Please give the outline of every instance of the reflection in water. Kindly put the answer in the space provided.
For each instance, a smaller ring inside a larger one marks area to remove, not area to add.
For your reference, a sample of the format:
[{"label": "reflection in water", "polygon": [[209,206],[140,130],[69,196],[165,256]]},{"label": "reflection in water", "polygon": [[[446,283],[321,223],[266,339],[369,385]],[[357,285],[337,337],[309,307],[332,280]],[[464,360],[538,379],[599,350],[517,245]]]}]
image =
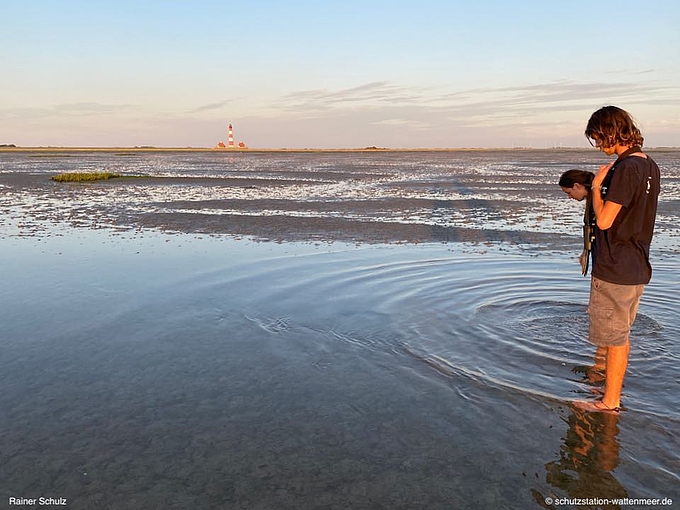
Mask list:
[{"label": "reflection in water", "polygon": [[[567,421],[568,429],[559,453],[559,459],[546,464],[546,482],[555,488],[555,495],[544,496],[537,491],[532,491],[538,503],[544,506],[547,496],[555,499],[566,497],[572,499],[581,498],[599,500],[609,500],[617,498],[626,498],[629,494],[612,473],[619,465],[619,443],[618,439],[620,415],[616,413],[590,413],[570,405],[570,415]],[[608,504],[603,507],[595,505],[593,506],[579,506],[579,508],[619,508]]]}]

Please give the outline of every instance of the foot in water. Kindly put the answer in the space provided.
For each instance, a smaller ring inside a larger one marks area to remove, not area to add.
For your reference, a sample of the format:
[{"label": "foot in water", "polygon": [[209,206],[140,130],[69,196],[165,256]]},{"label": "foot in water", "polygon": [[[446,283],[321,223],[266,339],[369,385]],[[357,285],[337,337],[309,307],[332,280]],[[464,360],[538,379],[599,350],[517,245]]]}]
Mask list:
[{"label": "foot in water", "polygon": [[576,407],[587,412],[597,412],[604,413],[617,414],[621,412],[621,407],[617,406],[615,407],[611,407],[607,405],[601,399],[596,401],[574,401],[573,404]]}]

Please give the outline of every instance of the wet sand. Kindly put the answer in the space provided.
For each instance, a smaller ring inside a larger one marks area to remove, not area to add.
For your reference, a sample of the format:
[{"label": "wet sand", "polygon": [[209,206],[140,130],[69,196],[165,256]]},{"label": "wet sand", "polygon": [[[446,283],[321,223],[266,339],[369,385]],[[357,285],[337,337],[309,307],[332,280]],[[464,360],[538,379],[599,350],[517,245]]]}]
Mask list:
[{"label": "wet sand", "polygon": [[[222,176],[140,174],[143,178],[127,178],[87,183],[57,183],[50,180],[52,172],[0,172],[0,210],[5,218],[21,218],[20,236],[45,228],[43,222],[88,228],[155,229],[167,232],[222,234],[274,241],[336,241],[366,243],[415,243],[438,242],[505,243],[541,249],[579,249],[578,204],[567,202],[553,180],[559,175],[559,167],[549,179],[528,175],[525,182],[514,172],[499,172],[489,175],[464,169],[432,178],[412,173],[419,171],[416,163],[407,175],[391,164],[404,156],[393,152],[374,155],[379,163],[390,162],[390,166],[372,165],[369,154],[366,167],[338,167],[332,158],[354,156],[324,152],[306,155],[282,154],[281,167],[274,170],[231,170]],[[680,200],[662,196],[656,233],[678,236],[673,219],[680,215]],[[33,158],[34,163],[62,164],[71,171],[78,170],[82,157],[70,151],[45,159]],[[308,167],[287,168],[288,157],[330,158],[331,164],[317,168]],[[238,165],[239,156],[256,160],[267,155],[225,155],[228,159],[220,163],[221,155],[202,151],[217,164]],[[128,158],[114,152],[107,155],[106,165],[140,161],[147,155],[133,154]],[[548,165],[558,153],[554,151],[529,151],[523,156]],[[475,153],[501,160],[515,158],[522,151],[486,152]],[[577,165],[583,151],[561,151],[559,157],[573,159]],[[574,220],[562,229],[566,210]],[[663,185],[677,187],[677,179],[667,178]],[[440,158],[445,161],[449,154],[434,154],[422,158]],[[21,200],[35,201],[35,206],[21,206]],[[411,151],[409,157],[419,159],[419,151]],[[40,154],[27,150],[28,159]],[[164,154],[172,158],[172,151],[168,150]]]},{"label": "wet sand", "polygon": [[[579,152],[554,165],[545,153],[525,155],[514,165],[509,155],[478,155],[451,169],[450,154],[425,157],[384,154],[357,162],[356,155],[248,155],[247,159],[190,153],[179,155],[63,155],[18,159],[0,169],[0,262],[4,270],[0,296],[0,388],[0,502],[12,497],[65,497],[71,509],[347,509],[551,508],[548,497],[677,497],[678,390],[674,385],[680,329],[677,313],[678,209],[673,179],[661,208],[654,283],[647,288],[636,324],[622,417],[588,416],[568,404],[575,398],[590,398],[598,386],[573,369],[591,362],[585,310],[588,282],[578,272],[580,204],[566,202],[553,180],[563,169],[588,161]],[[51,182],[55,172],[107,168],[132,176],[144,168],[148,177],[77,184]]]},{"label": "wet sand", "polygon": [[[32,196],[36,202],[49,201],[50,207],[22,210],[22,235],[31,235],[32,227],[40,231],[42,222],[58,223],[78,227],[106,227],[157,229],[166,232],[223,234],[275,241],[336,241],[366,243],[399,243],[456,242],[521,244],[556,249],[574,246],[574,236],[567,233],[548,233],[518,228],[496,228],[479,222],[485,217],[511,225],[531,209],[533,195],[557,194],[553,186],[539,184],[516,189],[510,177],[506,182],[501,176],[492,182],[479,182],[476,187],[469,175],[462,174],[441,183],[404,181],[386,172],[335,171],[281,171],[271,175],[211,178],[199,177],[165,177],[147,176],[139,179],[127,178],[88,183],[56,183],[50,180],[50,174],[0,173],[0,184],[5,196]],[[379,187],[389,196],[352,198],[315,196],[311,197],[276,198],[304,187],[330,188],[348,183],[352,188]],[[437,218],[451,210],[470,211],[469,219],[462,218],[462,225],[442,225]],[[161,201],[151,198],[140,207],[139,200],[164,194],[160,190],[174,190],[173,196]],[[15,216],[11,197],[3,201],[0,195],[0,206],[4,206],[5,216]],[[488,194],[513,192],[513,197],[476,198],[478,192]],[[241,193],[255,198],[210,198],[219,195],[223,189],[233,196]],[[440,195],[459,195],[458,199],[428,198],[427,194],[433,189]],[[517,199],[517,195],[526,197],[525,203]],[[103,196],[112,197],[104,202]],[[197,195],[201,198],[185,199]]]}]

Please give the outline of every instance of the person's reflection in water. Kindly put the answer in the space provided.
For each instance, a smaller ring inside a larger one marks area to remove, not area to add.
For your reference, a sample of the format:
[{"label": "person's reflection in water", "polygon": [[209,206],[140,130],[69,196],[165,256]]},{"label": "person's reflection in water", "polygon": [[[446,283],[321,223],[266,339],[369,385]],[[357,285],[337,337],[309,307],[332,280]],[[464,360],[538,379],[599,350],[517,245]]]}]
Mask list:
[{"label": "person's reflection in water", "polygon": [[[627,497],[627,492],[611,473],[619,465],[619,443],[617,437],[619,430],[618,424],[620,417],[617,413],[590,413],[571,405],[571,414],[567,422],[569,426],[561,449],[559,459],[546,464],[546,481],[557,489],[556,494],[566,492],[568,498],[610,499]],[[583,508],[601,508],[598,506],[588,506]]]}]

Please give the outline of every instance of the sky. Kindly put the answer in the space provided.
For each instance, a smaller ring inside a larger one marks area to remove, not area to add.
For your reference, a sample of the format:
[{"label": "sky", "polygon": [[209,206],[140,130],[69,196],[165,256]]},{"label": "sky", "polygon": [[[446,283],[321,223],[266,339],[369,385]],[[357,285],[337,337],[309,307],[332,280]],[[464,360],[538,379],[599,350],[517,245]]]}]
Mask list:
[{"label": "sky", "polygon": [[102,146],[211,147],[227,139],[227,126],[233,123],[235,140],[253,148],[358,148],[370,146],[400,148],[519,147],[589,146],[583,132],[591,112],[611,103],[631,112],[642,130],[647,147],[680,146],[680,2],[672,0],[574,2],[542,0],[342,1],[253,0],[240,2],[158,0],[19,1],[0,2],[0,143],[27,146]]}]

